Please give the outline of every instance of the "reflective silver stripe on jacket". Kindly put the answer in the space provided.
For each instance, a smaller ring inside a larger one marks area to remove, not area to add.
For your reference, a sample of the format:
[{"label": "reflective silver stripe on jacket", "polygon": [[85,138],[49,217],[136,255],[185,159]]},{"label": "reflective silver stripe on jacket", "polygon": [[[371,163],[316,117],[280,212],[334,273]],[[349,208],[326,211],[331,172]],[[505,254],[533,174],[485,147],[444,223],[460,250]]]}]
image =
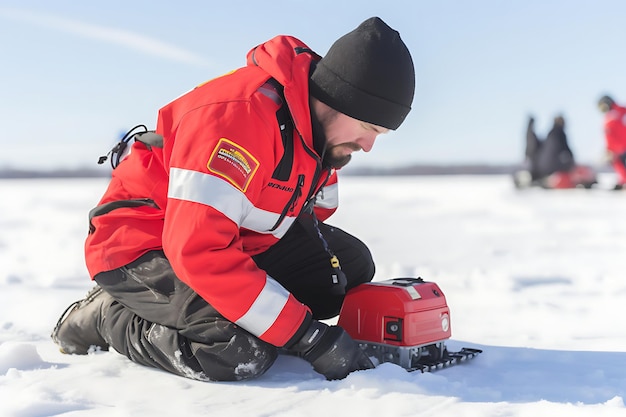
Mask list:
[{"label": "reflective silver stripe on jacket", "polygon": [[338,206],[338,183],[337,183],[323,187],[318,193],[316,197],[315,206],[322,208],[329,209],[336,209]]},{"label": "reflective silver stripe on jacket", "polygon": [[178,168],[171,168],[169,181],[168,198],[183,200],[203,204],[211,207],[223,214],[240,227],[262,234],[270,234],[279,239],[285,234],[296,218],[287,216],[273,232],[268,231],[277,223],[281,213],[275,213],[255,207],[247,198],[245,194],[226,181],[212,175],[196,171]]},{"label": "reflective silver stripe on jacket", "polygon": [[268,330],[274,323],[280,314],[287,302],[290,294],[282,285],[269,276],[266,276],[266,282],[264,287],[251,306],[243,316],[238,319],[235,323],[255,335],[260,336]]}]

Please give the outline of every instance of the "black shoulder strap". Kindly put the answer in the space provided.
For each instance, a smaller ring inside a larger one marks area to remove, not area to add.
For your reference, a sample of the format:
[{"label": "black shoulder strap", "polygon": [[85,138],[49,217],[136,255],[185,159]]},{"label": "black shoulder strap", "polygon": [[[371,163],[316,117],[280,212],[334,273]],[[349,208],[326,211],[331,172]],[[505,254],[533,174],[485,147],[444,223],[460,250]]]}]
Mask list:
[{"label": "black shoulder strap", "polygon": [[[100,157],[97,164],[103,164],[110,156],[111,160],[111,165],[114,170],[117,167],[123,158],[127,153],[127,149],[129,142],[133,139],[142,143],[149,149],[163,147],[163,135],[157,134],[153,131],[149,131],[145,125],[137,125],[128,131],[112,149],[105,155]],[[137,130],[141,130],[140,131],[136,133]]]}]

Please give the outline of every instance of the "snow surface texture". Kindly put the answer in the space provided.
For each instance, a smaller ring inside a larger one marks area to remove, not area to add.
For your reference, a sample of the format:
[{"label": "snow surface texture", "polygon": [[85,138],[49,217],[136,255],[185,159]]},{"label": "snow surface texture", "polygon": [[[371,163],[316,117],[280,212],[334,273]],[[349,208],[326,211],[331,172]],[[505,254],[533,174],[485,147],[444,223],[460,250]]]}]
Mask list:
[{"label": "snow surface texture", "polygon": [[607,191],[611,178],[597,190],[515,190],[506,176],[457,176],[453,177],[345,177],[340,184],[340,208],[330,222],[362,238],[371,248],[378,266],[375,281],[404,276],[418,276],[437,283],[444,292],[451,310],[452,336],[450,348],[479,347],[485,352],[469,363],[430,374],[410,373],[389,363],[372,370],[353,373],[343,380],[328,382],[300,358],[282,356],[268,372],[256,380],[234,383],[215,383],[194,381],[137,365],[115,352],[94,352],[86,356],[62,355],[48,337],[60,314],[71,301],[82,298],[91,287],[81,253],[89,209],[95,205],[107,184],[106,179],[0,181],[0,416],[232,416],[483,416],[626,416],[626,332],[622,317],[626,311],[626,277],[624,273],[626,246],[626,192]]}]

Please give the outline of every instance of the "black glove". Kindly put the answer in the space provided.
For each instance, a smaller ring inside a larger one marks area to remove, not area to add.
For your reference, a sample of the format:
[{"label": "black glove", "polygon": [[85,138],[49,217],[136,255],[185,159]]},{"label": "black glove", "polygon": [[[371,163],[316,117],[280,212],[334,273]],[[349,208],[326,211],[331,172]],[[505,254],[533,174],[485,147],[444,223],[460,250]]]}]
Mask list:
[{"label": "black glove", "polygon": [[327,380],[343,379],[350,373],[354,371],[374,368],[374,365],[364,352],[343,328],[336,326],[329,326],[316,320],[312,320],[310,325],[303,335],[289,350],[297,353],[303,358],[312,364],[314,370],[325,376]]}]

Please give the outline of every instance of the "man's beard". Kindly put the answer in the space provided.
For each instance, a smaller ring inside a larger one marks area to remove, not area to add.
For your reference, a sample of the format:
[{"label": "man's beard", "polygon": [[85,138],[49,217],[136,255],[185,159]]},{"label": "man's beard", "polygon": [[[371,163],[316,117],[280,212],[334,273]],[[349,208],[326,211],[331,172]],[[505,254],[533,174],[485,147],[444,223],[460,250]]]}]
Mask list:
[{"label": "man's beard", "polygon": [[[351,158],[351,154],[345,155],[335,154],[335,150],[339,151],[338,147],[343,145],[338,145],[328,148],[327,145],[327,139],[325,135],[321,121],[316,116],[313,111],[311,111],[312,133],[313,133],[314,147],[322,157],[322,163],[324,167],[337,169],[341,168],[350,162]],[[336,117],[336,113],[329,117]],[[359,148],[354,150],[360,150],[360,146],[356,145]],[[330,119],[326,117],[327,123]],[[346,144],[348,146],[352,145]]]},{"label": "man's beard", "polygon": [[349,163],[351,159],[351,155],[347,155],[339,157],[334,157],[332,156],[328,153],[326,153],[323,160],[324,166],[327,166],[335,169],[339,169],[343,167]]},{"label": "man's beard", "polygon": [[326,149],[323,159],[324,166],[327,166],[332,168],[339,169],[343,167],[349,163],[351,159],[352,155],[350,154],[345,155],[341,153],[341,148],[348,147],[353,150],[356,151],[360,150],[360,146],[352,143],[346,143],[344,144],[336,145]]}]

